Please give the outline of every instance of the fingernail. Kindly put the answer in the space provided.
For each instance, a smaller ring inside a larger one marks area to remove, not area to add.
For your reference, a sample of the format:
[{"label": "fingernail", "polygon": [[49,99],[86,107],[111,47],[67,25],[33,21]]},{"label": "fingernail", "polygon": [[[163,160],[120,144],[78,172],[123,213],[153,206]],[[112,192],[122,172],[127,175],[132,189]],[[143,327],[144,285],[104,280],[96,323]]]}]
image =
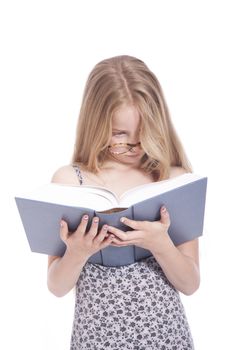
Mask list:
[{"label": "fingernail", "polygon": [[104,225],[103,228],[104,231],[107,231],[108,227],[107,225]]},{"label": "fingernail", "polygon": [[126,218],[124,217],[123,216],[120,220],[123,224]]},{"label": "fingernail", "polygon": [[84,215],[83,218],[84,220],[88,220],[88,215]]},{"label": "fingernail", "polygon": [[168,211],[165,209],[167,208],[163,206],[162,208],[162,212],[166,213],[164,212]]},{"label": "fingernail", "polygon": [[62,220],[60,223],[60,226],[61,228],[64,227],[64,224]]},{"label": "fingernail", "polygon": [[94,222],[97,223],[98,223],[99,219],[98,218],[94,218]]}]

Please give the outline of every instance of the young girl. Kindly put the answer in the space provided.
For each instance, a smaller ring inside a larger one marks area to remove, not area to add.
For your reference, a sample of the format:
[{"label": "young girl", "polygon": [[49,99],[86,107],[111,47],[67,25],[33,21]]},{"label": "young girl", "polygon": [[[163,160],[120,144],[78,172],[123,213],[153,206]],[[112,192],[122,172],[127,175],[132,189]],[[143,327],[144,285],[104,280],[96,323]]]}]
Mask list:
[{"label": "young girl", "polygon": [[[105,225],[99,230],[98,225],[98,216],[93,219],[89,230],[87,230],[88,217],[84,215],[76,231],[70,236],[67,223],[62,220],[60,234],[67,247],[63,257],[50,256],[48,263],[48,287],[51,292],[60,297],[67,293],[76,285],[76,300],[71,345],[71,350],[125,349],[142,350],[163,349],[182,350],[193,349],[193,343],[184,309],[179,296],[179,292],[189,295],[195,292],[199,285],[198,239],[175,246],[167,234],[170,223],[169,214],[165,207],[161,207],[160,220],[155,222],[130,220],[126,218],[121,218],[130,231],[124,232],[114,227]],[[61,168],[54,174],[52,182],[75,185],[92,185],[105,187],[113,191],[119,196],[125,191],[137,186],[178,176],[186,172],[191,172],[191,168],[171,121],[168,110],[159,82],[155,76],[141,60],[128,56],[119,56],[104,60],[97,64],[90,74],[85,89],[79,117],[75,147],[72,164]],[[120,246],[134,245],[147,249],[151,252],[151,256],[126,266],[109,267],[87,262],[90,256],[109,245]]]}]

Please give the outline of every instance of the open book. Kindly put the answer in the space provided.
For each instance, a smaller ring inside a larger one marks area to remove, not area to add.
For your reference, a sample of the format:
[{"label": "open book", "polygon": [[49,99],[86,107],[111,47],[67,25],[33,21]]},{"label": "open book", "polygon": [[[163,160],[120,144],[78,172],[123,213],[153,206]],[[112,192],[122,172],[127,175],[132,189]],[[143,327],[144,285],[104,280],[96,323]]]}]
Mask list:
[{"label": "open book", "polygon": [[[117,227],[125,232],[131,229],[119,221],[122,216],[135,220],[159,220],[161,206],[165,205],[169,212],[171,220],[169,234],[175,246],[198,237],[202,235],[204,218],[207,178],[193,173],[187,173],[174,178],[135,187],[127,191],[119,198],[112,192],[105,188],[94,186],[75,186],[50,183],[28,193],[15,197],[16,202],[27,237],[31,250],[35,252],[59,256],[64,254],[66,247],[59,234],[61,218],[67,221],[71,232],[75,230],[84,214],[89,214],[89,226],[93,216],[98,216],[100,220],[100,227],[105,224]],[[89,262],[111,266],[126,265],[147,257],[151,255],[150,251],[135,246],[121,247],[110,246],[89,257]]]}]

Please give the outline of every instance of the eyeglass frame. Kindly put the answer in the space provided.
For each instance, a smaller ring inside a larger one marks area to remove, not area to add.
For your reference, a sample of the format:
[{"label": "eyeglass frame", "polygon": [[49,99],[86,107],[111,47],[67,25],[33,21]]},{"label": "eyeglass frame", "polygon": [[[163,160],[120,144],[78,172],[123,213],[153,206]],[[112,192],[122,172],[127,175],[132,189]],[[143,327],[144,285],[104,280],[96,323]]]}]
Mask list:
[{"label": "eyeglass frame", "polygon": [[114,154],[124,154],[131,151],[133,148],[141,145],[141,142],[139,142],[135,144],[127,143],[116,143],[112,145],[110,145],[109,144],[108,149],[112,154],[113,153],[115,153],[111,152],[111,148],[115,149],[114,148],[114,147],[119,146],[127,146],[128,148],[128,150],[123,152],[114,152],[116,153]]}]

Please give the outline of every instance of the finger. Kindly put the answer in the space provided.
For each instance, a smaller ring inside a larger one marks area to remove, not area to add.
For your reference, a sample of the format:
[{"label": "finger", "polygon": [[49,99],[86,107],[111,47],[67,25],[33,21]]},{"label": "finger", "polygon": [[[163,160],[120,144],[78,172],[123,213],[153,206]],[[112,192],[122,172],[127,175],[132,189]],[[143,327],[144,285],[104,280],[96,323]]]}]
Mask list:
[{"label": "finger", "polygon": [[106,239],[102,241],[102,243],[100,247],[102,247],[99,249],[103,249],[108,246],[111,245],[112,241],[114,237],[114,236],[110,234]]},{"label": "finger", "polygon": [[108,226],[108,232],[112,233],[113,234],[119,238],[119,239],[123,241],[127,239],[127,233],[129,232],[124,232],[121,230],[117,228],[112,226]]},{"label": "finger", "polygon": [[60,226],[60,237],[62,240],[62,241],[66,242],[67,239],[69,235],[68,225],[67,225],[66,221],[62,220],[61,219]]},{"label": "finger", "polygon": [[109,238],[108,230],[108,226],[106,225],[104,225],[97,236],[95,238],[94,242],[98,244],[102,242],[105,238]]},{"label": "finger", "polygon": [[82,234],[84,235],[86,231],[87,226],[89,217],[87,216],[89,215],[83,215],[83,216],[80,223],[75,232],[77,232],[77,231]]},{"label": "finger", "polygon": [[137,245],[138,242],[133,240],[127,241],[122,241],[116,238],[113,238],[112,241],[111,245],[117,247],[121,247],[133,245]]},{"label": "finger", "polygon": [[169,227],[170,225],[170,217],[168,212],[165,206],[162,206],[160,210],[161,217],[160,220],[161,223]]},{"label": "finger", "polygon": [[116,237],[113,239],[117,238],[121,241],[127,241],[127,242],[131,240],[136,240],[141,237],[141,231],[127,231],[125,232],[118,229],[112,226],[108,226],[108,232],[111,232]]},{"label": "finger", "polygon": [[136,221],[131,219],[125,218],[127,217],[122,217],[120,220],[121,222],[130,227],[134,229],[135,230],[139,230],[143,228],[144,228],[144,222],[142,221]]},{"label": "finger", "polygon": [[92,219],[92,223],[89,231],[88,232],[88,236],[93,239],[96,236],[98,232],[99,218],[97,217],[95,217]]}]

